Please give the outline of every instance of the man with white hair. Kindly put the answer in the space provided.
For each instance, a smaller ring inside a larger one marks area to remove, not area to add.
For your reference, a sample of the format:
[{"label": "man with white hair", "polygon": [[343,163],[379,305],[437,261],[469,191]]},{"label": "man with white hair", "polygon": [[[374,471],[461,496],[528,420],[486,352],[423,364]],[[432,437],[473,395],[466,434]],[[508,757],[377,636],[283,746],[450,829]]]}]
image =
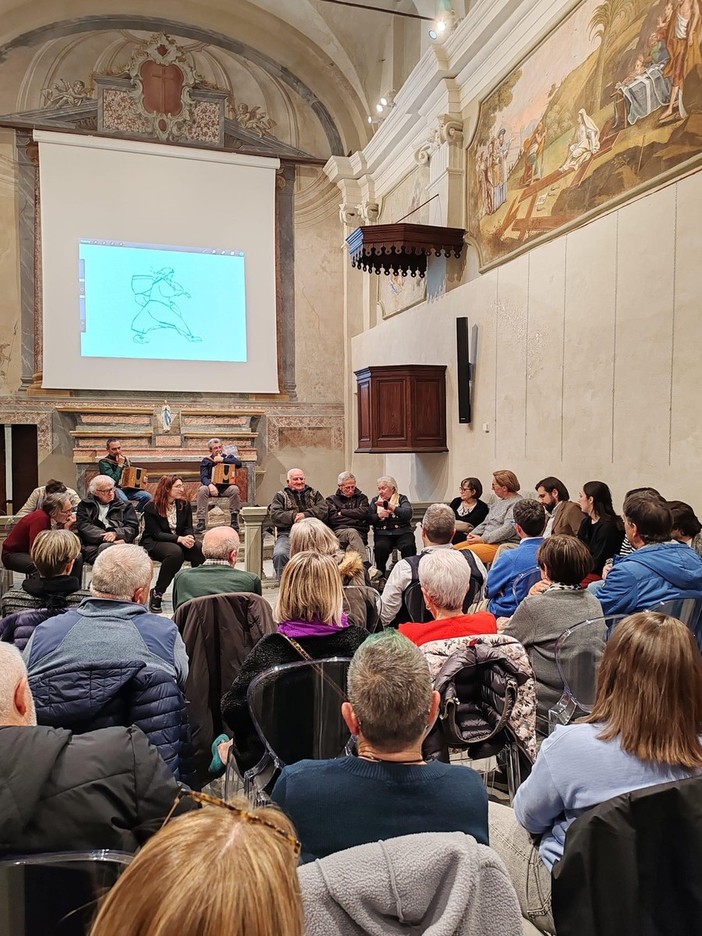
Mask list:
[{"label": "man with white hair", "polygon": [[227,498],[230,511],[230,519],[231,527],[238,531],[238,516],[241,505],[240,490],[235,481],[219,483],[213,483],[213,473],[217,465],[229,465],[239,469],[242,465],[241,460],[233,453],[225,454],[222,441],[215,437],[208,441],[209,454],[202,459],[200,466],[200,474],[201,484],[196,496],[196,509],[197,523],[195,533],[205,532],[208,507],[210,499]]},{"label": "man with white hair", "polygon": [[116,545],[102,553],[95,560],[91,585],[92,597],[84,600],[80,605],[39,625],[26,646],[24,656],[31,677],[64,667],[79,667],[97,663],[143,662],[149,667],[163,670],[176,679],[180,687],[184,688],[188,670],[188,658],[182,638],[172,620],[149,612],[146,606],[153,572],[152,562],[145,550],[137,545]]},{"label": "man with white hair", "polygon": [[326,498],[329,509],[329,516],[327,522],[337,537],[341,546],[348,551],[354,551],[365,560],[369,525],[369,502],[367,496],[357,487],[355,475],[348,471],[339,473],[336,493]]},{"label": "man with white hair", "polygon": [[77,509],[76,533],[81,541],[83,559],[89,563],[93,563],[99,554],[111,546],[134,542],[139,529],[139,521],[134,507],[127,501],[120,500],[116,495],[115,482],[109,476],[100,474],[91,479],[86,497],[79,502]]},{"label": "man with white hair", "polygon": [[[451,507],[441,502],[428,507],[422,520],[421,533],[424,548],[418,555],[402,559],[393,567],[382,594],[382,604],[381,619],[384,626],[396,625],[412,620],[409,609],[405,601],[406,594],[411,585],[420,581],[419,568],[424,558],[435,551],[453,551],[452,541],[455,530],[455,516]],[[469,570],[469,582],[466,593],[470,590],[472,599],[482,587],[487,575],[486,569],[480,559],[468,550],[460,551],[464,563]]]},{"label": "man with white hair", "polygon": [[419,579],[425,604],[432,618],[431,622],[402,623],[398,630],[418,646],[431,641],[487,633],[496,633],[496,619],[492,613],[485,611],[469,614],[463,614],[463,604],[471,583],[471,569],[464,560],[463,551],[451,550],[435,550],[426,555],[419,566]]},{"label": "man with white hair", "polygon": [[0,643],[0,853],[21,853],[113,849],[132,852],[159,827],[174,802],[179,787],[170,771],[139,728],[114,727],[76,735],[67,730],[38,725],[26,667],[18,650],[10,644]]},{"label": "man with white hair", "polygon": [[229,527],[221,526],[207,531],[202,541],[202,550],[205,557],[205,563],[195,568],[181,569],[177,574],[173,583],[173,605],[174,611],[186,601],[201,596],[243,592],[251,592],[262,595],[261,581],[259,577],[247,571],[236,569],[240,543],[238,533]]},{"label": "man with white hair", "polygon": [[287,473],[287,486],[275,494],[269,509],[271,521],[278,530],[272,558],[277,578],[281,578],[283,570],[289,559],[289,550],[290,546],[289,535],[293,525],[308,517],[315,518],[327,523],[329,510],[327,502],[319,492],[306,484],[304,472],[299,468],[291,468]]}]

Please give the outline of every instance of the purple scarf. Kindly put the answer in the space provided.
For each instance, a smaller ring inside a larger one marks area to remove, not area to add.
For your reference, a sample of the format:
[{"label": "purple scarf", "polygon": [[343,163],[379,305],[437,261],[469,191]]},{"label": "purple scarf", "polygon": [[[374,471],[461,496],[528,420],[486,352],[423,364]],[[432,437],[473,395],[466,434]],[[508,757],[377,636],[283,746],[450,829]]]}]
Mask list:
[{"label": "purple scarf", "polygon": [[331,634],[349,626],[348,618],[346,613],[342,613],[341,624],[337,626],[332,624],[328,624],[318,619],[310,621],[289,621],[281,622],[278,626],[278,632],[289,638],[295,639],[318,636],[323,637]]}]

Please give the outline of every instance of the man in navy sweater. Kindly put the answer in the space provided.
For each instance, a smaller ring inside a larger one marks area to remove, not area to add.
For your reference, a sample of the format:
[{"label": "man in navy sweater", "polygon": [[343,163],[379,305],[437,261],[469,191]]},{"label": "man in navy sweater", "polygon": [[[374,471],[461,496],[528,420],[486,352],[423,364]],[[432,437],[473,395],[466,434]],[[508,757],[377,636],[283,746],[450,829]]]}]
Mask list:
[{"label": "man in navy sweater", "polygon": [[[217,499],[221,497],[227,498],[230,511],[231,525],[238,533],[238,516],[241,504],[240,491],[234,480],[224,483],[213,483],[213,473],[216,466],[220,464],[229,465],[239,468],[243,465],[241,461],[235,454],[225,454],[222,441],[215,437],[208,441],[209,455],[203,458],[200,465],[200,472],[201,484],[196,496],[196,507],[197,523],[195,533],[203,533],[206,528],[206,522],[209,500],[213,498]],[[234,477],[234,471],[230,476]]]},{"label": "man in navy sweater", "polygon": [[437,718],[440,696],[433,690],[428,667],[421,650],[392,628],[379,635],[368,638],[355,653],[348,674],[348,702],[342,703],[342,715],[351,733],[357,738],[358,756],[324,761],[304,760],[284,769],[274,788],[272,798],[293,821],[302,844],[302,861],[311,861],[354,846],[414,833],[461,831],[475,837],[479,843],[488,844],[487,793],[478,774],[470,768],[434,761],[424,762],[421,744]]}]

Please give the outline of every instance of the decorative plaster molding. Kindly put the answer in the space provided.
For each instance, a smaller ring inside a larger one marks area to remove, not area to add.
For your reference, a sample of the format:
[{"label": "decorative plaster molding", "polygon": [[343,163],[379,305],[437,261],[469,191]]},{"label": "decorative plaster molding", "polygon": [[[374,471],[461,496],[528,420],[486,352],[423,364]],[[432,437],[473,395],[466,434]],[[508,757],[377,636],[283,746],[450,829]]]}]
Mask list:
[{"label": "decorative plaster molding", "polygon": [[269,451],[277,451],[280,447],[280,436],[282,431],[289,430],[296,430],[301,433],[311,430],[329,429],[332,448],[343,451],[344,445],[344,416],[337,417],[308,415],[292,416],[269,415],[267,419],[267,446]]},{"label": "decorative plaster molding", "polygon": [[379,220],[381,212],[381,206],[379,202],[367,200],[361,204],[356,206],[356,210],[360,216],[361,220],[364,225],[369,225],[376,224]]},{"label": "decorative plaster molding", "polygon": [[360,206],[351,205],[346,203],[341,203],[339,206],[339,217],[342,224],[353,228],[358,227],[361,222],[361,216],[359,210]]}]

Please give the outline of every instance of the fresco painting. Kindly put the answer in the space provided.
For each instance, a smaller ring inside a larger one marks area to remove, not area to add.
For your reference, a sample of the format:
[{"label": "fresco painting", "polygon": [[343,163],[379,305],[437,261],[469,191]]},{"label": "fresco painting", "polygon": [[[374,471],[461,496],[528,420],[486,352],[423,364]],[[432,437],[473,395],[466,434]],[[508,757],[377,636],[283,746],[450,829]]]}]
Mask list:
[{"label": "fresco painting", "polygon": [[482,266],[493,265],[526,245],[609,205],[642,185],[655,184],[659,177],[688,163],[702,151],[702,0],[584,0],[481,104],[479,122],[469,149],[468,229],[479,248]]}]

